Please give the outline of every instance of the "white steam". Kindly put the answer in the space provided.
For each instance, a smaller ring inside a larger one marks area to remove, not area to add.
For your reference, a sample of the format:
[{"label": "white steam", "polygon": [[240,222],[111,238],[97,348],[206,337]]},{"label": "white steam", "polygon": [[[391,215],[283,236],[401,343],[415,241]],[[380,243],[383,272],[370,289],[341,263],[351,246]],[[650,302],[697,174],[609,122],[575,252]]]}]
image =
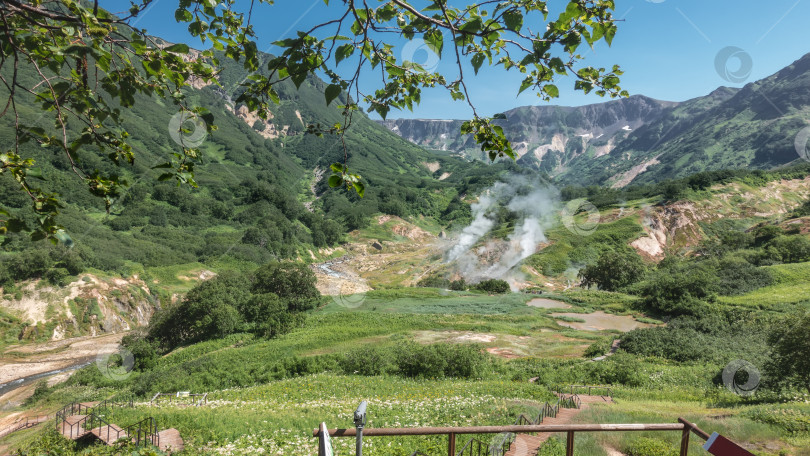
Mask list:
[{"label": "white steam", "polygon": [[[521,275],[517,267],[523,260],[536,252],[538,245],[546,241],[545,230],[553,224],[555,208],[559,200],[559,193],[557,189],[547,184],[521,177],[511,177],[508,182],[499,182],[483,193],[478,202],[471,205],[474,220],[459,234],[457,243],[449,249],[446,258],[448,262],[455,261],[458,271],[467,281],[474,282],[493,278],[505,280],[514,288]],[[517,216],[514,229],[505,239],[488,240],[484,245],[476,249],[471,249],[496,225],[498,213],[504,207]]]}]

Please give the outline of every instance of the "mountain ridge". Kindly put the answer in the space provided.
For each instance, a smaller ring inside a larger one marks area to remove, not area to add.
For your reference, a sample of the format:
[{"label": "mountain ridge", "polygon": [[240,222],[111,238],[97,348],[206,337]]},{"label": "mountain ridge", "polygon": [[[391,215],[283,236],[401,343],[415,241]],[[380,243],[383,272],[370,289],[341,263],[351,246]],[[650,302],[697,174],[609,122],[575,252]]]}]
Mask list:
[{"label": "mountain ridge", "polygon": [[[799,157],[793,147],[794,136],[807,124],[804,119],[810,112],[810,53],[772,75],[739,88],[721,86],[706,95],[679,102],[658,100],[639,94],[624,99],[574,107],[553,105],[516,107],[504,113],[506,119],[496,121],[502,125],[518,156],[518,163],[548,174],[562,184],[623,186],[632,183],[648,183],[686,176],[697,172],[727,168],[767,169],[795,162]],[[392,119],[378,122],[408,140],[428,149],[471,159],[483,159],[482,155],[471,138],[462,137],[458,130],[462,120]]]}]

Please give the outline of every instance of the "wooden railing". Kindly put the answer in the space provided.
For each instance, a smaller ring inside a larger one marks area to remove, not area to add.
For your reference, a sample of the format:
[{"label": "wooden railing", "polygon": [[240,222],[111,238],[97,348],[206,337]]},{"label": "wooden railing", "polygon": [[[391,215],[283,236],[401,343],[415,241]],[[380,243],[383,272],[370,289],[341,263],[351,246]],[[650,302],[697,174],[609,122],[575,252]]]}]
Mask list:
[{"label": "wooden railing", "polygon": [[13,422],[12,424],[5,428],[0,430],[0,437],[3,437],[14,432],[32,427],[48,420],[51,417],[48,415],[37,415],[35,416],[28,416],[24,418],[21,418]]},{"label": "wooden railing", "polygon": [[606,386],[586,385],[569,385],[564,387],[559,386],[551,389],[559,394],[567,392],[572,395],[578,392],[587,394],[588,395],[593,395],[594,389],[600,396],[613,398],[613,393],[611,387]]},{"label": "wooden railing", "polygon": [[[685,419],[679,418],[677,423],[627,424],[605,424],[525,425],[497,426],[392,428],[364,428],[363,437],[394,436],[415,436],[448,435],[448,456],[458,456],[455,450],[456,436],[460,434],[492,434],[507,433],[522,434],[542,432],[547,433],[566,433],[566,456],[573,456],[574,446],[574,437],[576,432],[619,432],[642,431],[680,431],[682,435],[680,451],[680,456],[687,456],[690,433],[693,433],[705,440],[709,439],[709,435]],[[334,437],[356,437],[356,429],[328,429],[328,435]],[[326,437],[316,428],[312,435],[322,440]],[[466,444],[462,451],[466,449]]]}]

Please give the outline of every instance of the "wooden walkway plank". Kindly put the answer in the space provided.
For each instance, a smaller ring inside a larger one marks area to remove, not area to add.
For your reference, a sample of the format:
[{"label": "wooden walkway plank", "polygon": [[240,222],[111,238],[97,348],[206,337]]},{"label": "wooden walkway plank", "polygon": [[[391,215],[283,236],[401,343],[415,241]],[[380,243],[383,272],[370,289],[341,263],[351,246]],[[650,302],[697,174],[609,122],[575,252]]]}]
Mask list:
[{"label": "wooden walkway plank", "polygon": [[[540,448],[554,433],[537,433],[536,435],[518,434],[509,449],[504,456],[536,456]],[[545,417],[542,424],[556,425],[567,424],[571,422],[574,417],[591,404],[598,403],[613,403],[612,399],[608,396],[586,395],[579,395],[581,402],[581,406],[579,409],[571,408],[560,408],[556,417]]]},{"label": "wooden walkway plank", "polygon": [[88,434],[89,432],[83,428],[81,421],[88,415],[71,415],[67,417],[60,423],[59,428],[60,433],[66,438],[76,440]]},{"label": "wooden walkway plank", "polygon": [[171,428],[158,432],[159,440],[159,446],[160,450],[168,452],[179,452],[184,450],[184,443],[178,430],[173,428]]},{"label": "wooden walkway plank", "polygon": [[88,432],[92,434],[107,445],[112,445],[120,439],[124,439],[128,438],[128,433],[114,423],[109,425],[106,425],[95,428]]}]

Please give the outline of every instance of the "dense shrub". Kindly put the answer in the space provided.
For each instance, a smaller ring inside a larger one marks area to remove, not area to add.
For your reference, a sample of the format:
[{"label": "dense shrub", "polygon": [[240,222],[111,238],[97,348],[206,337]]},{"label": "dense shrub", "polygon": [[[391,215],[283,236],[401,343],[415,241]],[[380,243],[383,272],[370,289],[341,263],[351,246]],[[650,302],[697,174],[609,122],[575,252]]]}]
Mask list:
[{"label": "dense shrub", "polygon": [[589,264],[579,272],[579,276],[582,280],[581,286],[589,288],[594,285],[603,290],[615,291],[639,281],[644,274],[646,268],[642,259],[633,249],[625,249],[609,250],[601,253],[595,264]]},{"label": "dense shrub", "polygon": [[314,272],[306,265],[297,263],[289,263],[271,262],[255,271],[252,292],[256,294],[273,293],[287,303],[288,311],[303,311],[313,309],[319,304],[321,296],[315,285],[316,279]]},{"label": "dense shrub", "polygon": [[421,287],[434,288],[439,288],[446,289],[450,287],[451,283],[449,279],[433,275],[420,279],[417,283],[417,286]]},{"label": "dense shrub", "polygon": [[744,259],[737,257],[730,257],[720,261],[716,270],[716,274],[718,278],[717,287],[718,294],[730,296],[743,294],[765,286],[773,284],[773,279],[768,270],[756,267]]},{"label": "dense shrub", "polygon": [[285,333],[302,321],[300,312],[311,309],[319,303],[321,296],[314,284],[315,275],[307,266],[298,264],[271,263],[257,270],[252,281],[250,276],[234,272],[223,272],[213,279],[200,283],[188,292],[182,303],[162,309],[153,316],[147,331],[147,340],[159,343],[163,349],[169,350],[181,345],[222,337],[239,331],[248,332],[270,337]]},{"label": "dense shrub", "polygon": [[586,370],[585,377],[588,381],[597,384],[618,384],[635,387],[642,386],[646,379],[641,367],[641,363],[634,356],[624,353],[618,353],[603,361],[584,364]]},{"label": "dense shrub", "polygon": [[807,200],[800,206],[794,210],[794,214],[792,214],[796,217],[799,217],[810,216],[810,200]]},{"label": "dense shrub", "polygon": [[695,315],[701,313],[705,308],[702,300],[713,301],[717,287],[717,277],[709,265],[668,257],[659,264],[657,269],[635,288],[635,292],[644,298],[643,303],[646,309],[664,315]]},{"label": "dense shrub", "polygon": [[449,285],[449,289],[455,291],[464,291],[468,288],[467,287],[466,281],[462,278],[457,280],[452,281]]},{"label": "dense shrub", "polygon": [[498,279],[487,279],[489,280],[484,280],[475,285],[475,289],[488,293],[493,294],[501,294],[509,292],[510,290],[509,284],[506,281]]},{"label": "dense shrub", "polygon": [[800,313],[777,319],[768,336],[768,344],[771,349],[771,356],[766,365],[766,371],[768,375],[768,383],[779,388],[789,387],[805,389],[810,394],[810,337],[810,313]]},{"label": "dense shrub", "polygon": [[356,374],[369,376],[382,375],[394,372],[393,351],[389,349],[384,349],[371,346],[368,346],[353,350],[343,355],[339,363],[344,373],[349,374]]},{"label": "dense shrub", "polygon": [[597,341],[592,343],[584,352],[583,356],[587,358],[593,358],[601,356],[606,354],[610,350],[613,340],[613,336],[608,338],[602,338]]},{"label": "dense shrub", "polygon": [[374,375],[393,374],[409,377],[438,378],[448,377],[461,378],[477,378],[483,375],[489,360],[488,356],[481,351],[480,347],[474,345],[443,343],[424,345],[412,342],[405,342],[392,347],[365,347],[354,350],[344,355],[339,362],[343,371],[348,374]]},{"label": "dense shrub", "polygon": [[622,336],[620,349],[629,353],[645,356],[655,356],[682,362],[690,362],[701,361],[722,364],[737,358],[757,362],[765,361],[767,350],[766,339],[770,324],[768,318],[758,318],[746,313],[729,312],[725,313],[712,312],[694,316],[681,316],[673,318],[665,327],[642,328],[631,331]]},{"label": "dense shrub", "polygon": [[56,268],[52,268],[45,272],[44,277],[48,282],[54,285],[60,286],[64,286],[68,284],[67,280],[71,275],[69,271],[64,268],[58,267]]},{"label": "dense shrub", "polygon": [[151,369],[155,366],[159,357],[159,347],[157,342],[148,340],[140,335],[130,334],[122,337],[121,345],[131,352],[134,360],[133,369],[139,371],[143,371]]}]

